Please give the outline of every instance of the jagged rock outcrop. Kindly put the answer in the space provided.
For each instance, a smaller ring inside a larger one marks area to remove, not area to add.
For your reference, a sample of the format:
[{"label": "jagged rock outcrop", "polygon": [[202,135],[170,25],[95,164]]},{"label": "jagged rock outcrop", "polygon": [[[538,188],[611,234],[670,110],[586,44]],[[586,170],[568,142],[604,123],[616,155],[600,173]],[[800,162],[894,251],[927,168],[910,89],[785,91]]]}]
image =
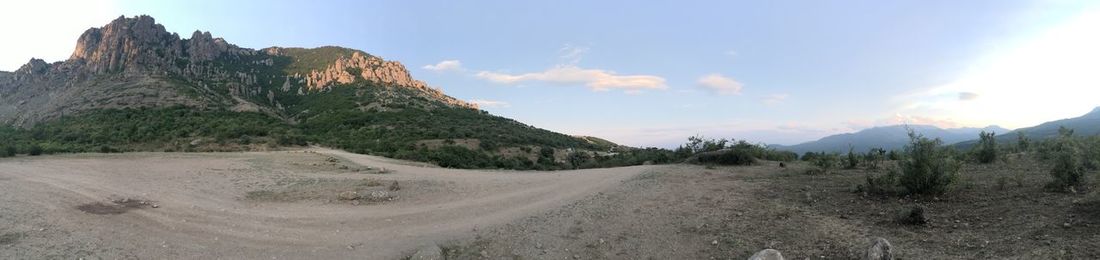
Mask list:
[{"label": "jagged rock outcrop", "polygon": [[[476,109],[477,105],[455,99],[446,95],[440,90],[429,86],[422,81],[413,79],[403,64],[395,61],[387,61],[375,56],[367,55],[357,51],[352,53],[350,57],[341,57],[337,59],[327,68],[312,71],[304,77],[307,89],[313,91],[319,91],[337,84],[350,84],[359,79],[409,88],[423,92],[428,98],[441,101],[449,105]],[[264,52],[277,55],[282,52],[278,48],[269,48]]]},{"label": "jagged rock outcrop", "polygon": [[160,67],[161,64],[169,62],[171,58],[181,56],[184,51],[178,35],[168,33],[161,24],[156,24],[154,19],[148,16],[140,16],[133,18],[120,17],[102,28],[91,28],[84,32],[80,37],[73,53],[68,61],[79,63],[88,71],[99,74],[127,70],[134,72],[144,69]]}]

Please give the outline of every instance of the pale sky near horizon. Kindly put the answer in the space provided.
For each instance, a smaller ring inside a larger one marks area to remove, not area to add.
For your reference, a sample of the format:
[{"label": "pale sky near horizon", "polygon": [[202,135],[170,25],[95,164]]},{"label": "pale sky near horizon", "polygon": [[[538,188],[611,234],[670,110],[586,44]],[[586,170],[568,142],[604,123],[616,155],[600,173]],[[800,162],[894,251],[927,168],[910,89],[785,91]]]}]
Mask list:
[{"label": "pale sky near horizon", "polygon": [[959,127],[1003,126],[1011,129],[1081,115],[1100,105],[1100,1],[665,1],[85,1],[39,1],[5,1],[0,12],[5,38],[0,43],[0,71],[13,71],[33,57],[54,61],[66,60],[83,30],[104,25],[119,16],[150,15],[169,30],[188,38],[194,30],[208,31],[242,47],[261,48],[272,46],[311,47],[338,44],[404,63],[415,76],[455,97],[480,103],[485,111],[562,133],[603,137],[625,145],[673,147],[692,135],[783,144],[793,144],[873,126],[903,123]]}]

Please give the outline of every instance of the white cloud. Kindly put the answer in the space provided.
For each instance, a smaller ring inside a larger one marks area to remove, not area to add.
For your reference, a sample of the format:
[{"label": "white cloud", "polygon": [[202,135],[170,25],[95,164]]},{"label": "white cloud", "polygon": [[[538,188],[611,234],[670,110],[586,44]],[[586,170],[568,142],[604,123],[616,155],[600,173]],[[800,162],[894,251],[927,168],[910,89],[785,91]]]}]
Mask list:
[{"label": "white cloud", "polygon": [[479,72],[475,76],[492,82],[504,84],[515,84],[523,82],[537,81],[560,84],[583,84],[595,91],[608,91],[614,89],[621,89],[630,94],[635,94],[643,90],[655,90],[668,89],[664,78],[651,75],[619,75],[615,72],[597,69],[587,69],[578,67],[574,65],[561,65],[541,72],[518,74],[512,74],[484,71]]},{"label": "white cloud", "polygon": [[432,65],[426,65],[421,68],[425,69],[439,72],[446,71],[451,71],[462,70],[462,63],[458,60],[443,60],[436,64]]},{"label": "white cloud", "polygon": [[766,97],[762,100],[764,104],[769,105],[777,105],[784,102],[789,96],[788,94],[773,94]]},{"label": "white cloud", "polygon": [[960,101],[967,101],[977,99],[979,96],[979,94],[971,92],[958,92],[958,97]]},{"label": "white cloud", "polygon": [[720,95],[740,95],[743,88],[743,84],[731,78],[726,77],[716,73],[704,76],[698,79],[697,83],[702,86],[711,90]]},{"label": "white cloud", "polygon": [[511,106],[508,102],[491,100],[476,99],[468,101],[471,103],[476,104],[480,107],[483,108],[507,108]]},{"label": "white cloud", "polygon": [[565,63],[574,65],[579,63],[583,57],[585,53],[587,53],[589,49],[588,47],[583,47],[577,46],[570,44],[566,44],[565,46],[558,50],[559,56]]}]

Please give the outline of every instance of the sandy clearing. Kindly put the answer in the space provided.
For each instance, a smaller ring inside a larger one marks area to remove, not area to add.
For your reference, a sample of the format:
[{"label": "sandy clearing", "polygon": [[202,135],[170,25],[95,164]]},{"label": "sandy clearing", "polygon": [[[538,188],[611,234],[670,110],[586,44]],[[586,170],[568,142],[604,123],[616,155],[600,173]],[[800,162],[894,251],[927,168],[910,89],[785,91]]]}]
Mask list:
[{"label": "sandy clearing", "polygon": [[[408,162],[318,148],[303,151],[239,153],[165,153],[85,154],[0,159],[0,234],[11,238],[11,242],[0,244],[0,259],[38,258],[248,258],[281,259],[326,258],[394,259],[410,254],[418,246],[470,237],[480,228],[491,227],[554,209],[615,186],[634,176],[662,166],[648,166],[551,172],[480,171],[434,168]],[[283,185],[279,180],[359,180],[364,178],[401,182],[403,188],[399,199],[378,204],[356,206],[340,202],[311,200],[291,202],[259,202],[245,199],[246,192]],[[77,206],[90,203],[108,203],[115,198],[132,198],[151,201],[160,207],[135,209],[116,215],[97,215],[78,211]],[[363,174],[323,166],[329,155],[347,163],[391,170],[390,174]]]}]

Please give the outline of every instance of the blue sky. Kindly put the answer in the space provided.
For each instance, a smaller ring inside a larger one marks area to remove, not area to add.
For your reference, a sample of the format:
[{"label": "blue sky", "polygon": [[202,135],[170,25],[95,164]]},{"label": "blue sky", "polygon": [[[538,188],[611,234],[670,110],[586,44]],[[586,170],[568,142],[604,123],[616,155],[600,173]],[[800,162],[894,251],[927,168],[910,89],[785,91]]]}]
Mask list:
[{"label": "blue sky", "polygon": [[1099,1],[383,1],[33,1],[0,11],[0,23],[20,25],[6,29],[8,37],[22,39],[21,43],[0,42],[0,70],[12,71],[32,56],[54,61],[66,59],[83,29],[101,26],[120,15],[150,14],[167,28],[187,38],[197,28],[243,47],[295,46],[302,47],[338,45],[357,49],[406,64],[414,76],[458,98],[481,102],[485,110],[536,126],[570,134],[601,136],[627,145],[671,147],[692,135],[746,139],[756,142],[792,144],[878,125],[910,123],[951,127],[999,125],[1012,129],[1082,114],[1100,104],[1100,72]]}]

